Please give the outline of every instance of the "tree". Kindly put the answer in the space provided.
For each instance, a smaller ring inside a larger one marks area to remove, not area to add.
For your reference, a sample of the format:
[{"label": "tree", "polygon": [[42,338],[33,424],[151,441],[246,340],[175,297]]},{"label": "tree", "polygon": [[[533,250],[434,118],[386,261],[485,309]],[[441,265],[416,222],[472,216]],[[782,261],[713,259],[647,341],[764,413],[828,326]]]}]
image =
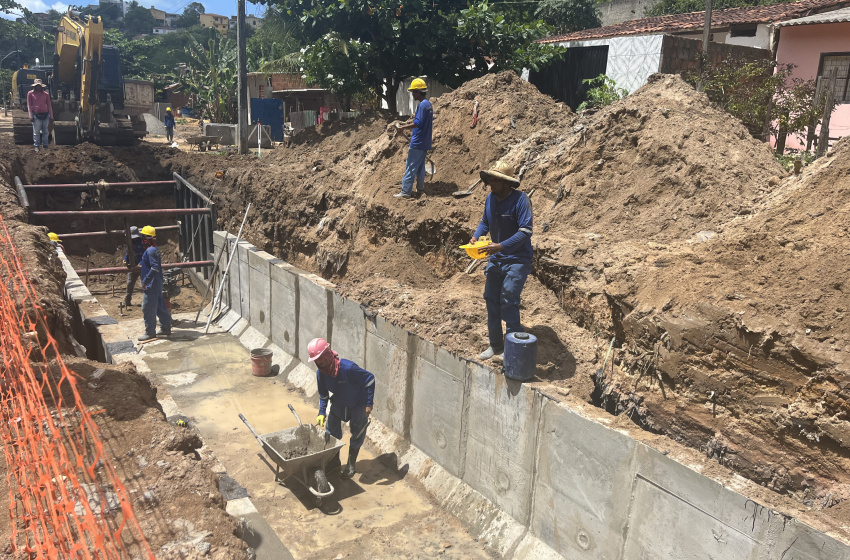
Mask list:
[{"label": "tree", "polygon": [[129,36],[133,36],[143,34],[151,34],[153,27],[157,25],[155,19],[149,8],[139,5],[137,1],[133,0],[127,9],[124,21],[124,31]]},{"label": "tree", "polygon": [[580,111],[584,109],[604,107],[628,95],[628,91],[623,88],[617,87],[616,82],[605,74],[601,74],[595,78],[586,79],[581,82],[586,85],[594,86],[587,91],[587,100],[583,102],[578,106],[577,110]]},{"label": "tree", "polygon": [[186,6],[181,16],[175,21],[175,26],[179,28],[189,28],[200,24],[200,15],[205,13],[205,7],[200,2],[192,2]]},{"label": "tree", "polygon": [[236,42],[231,39],[224,37],[217,31],[210,29],[211,34],[205,45],[189,34],[189,40],[186,50],[189,56],[188,72],[179,79],[184,88],[198,97],[203,117],[210,122],[227,123],[235,122],[237,114],[236,94],[237,86],[236,58],[237,54]]},{"label": "tree", "polygon": [[594,0],[542,0],[536,12],[537,16],[554,28],[558,34],[568,33],[602,26],[601,15]]},{"label": "tree", "polygon": [[[650,8],[646,10],[646,16],[657,16],[692,12],[705,10],[705,0],[661,0]],[[790,2],[795,0],[713,0],[712,5],[714,10],[749,6],[770,5]]]},{"label": "tree", "polygon": [[318,84],[323,88],[330,90],[338,99],[343,111],[350,111],[353,98],[370,90],[368,84],[362,79],[361,70],[367,62],[370,49],[363,44],[355,41],[347,42],[334,33],[330,33],[309,46],[303,54],[304,71],[309,85]]},{"label": "tree", "polygon": [[[548,28],[534,25],[514,24],[496,20],[485,1],[473,5],[474,11],[465,13],[467,2],[459,0],[410,0],[403,2],[395,0],[264,0],[276,5],[302,25],[305,43],[311,46],[312,56],[329,60],[333,52],[348,52],[347,60],[354,66],[348,76],[386,101],[390,110],[396,111],[396,90],[406,77],[426,75],[448,86],[457,86],[467,80],[485,74],[489,68],[485,57],[504,66],[506,61],[533,60],[535,56],[556,51],[555,47],[534,44],[533,40],[543,36]],[[515,37],[508,37],[508,29],[519,32]],[[499,24],[499,29],[484,29],[484,26]],[[327,53],[319,56],[318,49],[328,49]],[[480,28],[487,36],[477,35]]]}]

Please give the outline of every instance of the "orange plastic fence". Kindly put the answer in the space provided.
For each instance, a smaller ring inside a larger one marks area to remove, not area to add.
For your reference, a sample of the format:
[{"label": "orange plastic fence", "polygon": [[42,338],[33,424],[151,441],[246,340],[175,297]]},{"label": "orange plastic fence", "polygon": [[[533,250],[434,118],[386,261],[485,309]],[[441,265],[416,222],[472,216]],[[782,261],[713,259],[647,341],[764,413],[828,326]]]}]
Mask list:
[{"label": "orange plastic fence", "polygon": [[32,559],[90,559],[155,558],[133,511],[127,492],[104,449],[102,437],[90,409],[82,402],[77,386],[81,378],[65,365],[59,353],[57,342],[48,330],[44,314],[4,222],[0,216],[0,353],[0,432],[7,468],[12,550],[25,553]]}]

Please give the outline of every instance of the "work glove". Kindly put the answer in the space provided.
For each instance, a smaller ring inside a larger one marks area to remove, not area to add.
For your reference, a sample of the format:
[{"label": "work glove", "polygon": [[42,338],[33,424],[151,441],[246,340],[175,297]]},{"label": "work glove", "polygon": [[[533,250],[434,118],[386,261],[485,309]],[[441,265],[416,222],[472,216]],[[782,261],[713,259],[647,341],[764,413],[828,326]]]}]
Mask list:
[{"label": "work glove", "polygon": [[321,414],[317,416],[316,422],[317,426],[322,427],[326,426],[325,425],[326,416]]}]

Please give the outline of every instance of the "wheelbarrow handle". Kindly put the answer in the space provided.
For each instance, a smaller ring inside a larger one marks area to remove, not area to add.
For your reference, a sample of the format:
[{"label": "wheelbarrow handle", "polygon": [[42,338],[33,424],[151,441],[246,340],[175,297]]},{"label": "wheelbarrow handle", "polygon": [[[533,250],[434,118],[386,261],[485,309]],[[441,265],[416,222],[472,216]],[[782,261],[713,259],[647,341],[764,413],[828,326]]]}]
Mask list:
[{"label": "wheelbarrow handle", "polygon": [[257,433],[249,423],[242,413],[238,414],[239,418],[243,421],[250,430],[254,436],[259,442],[260,438],[260,437]]},{"label": "wheelbarrow handle", "polygon": [[296,418],[298,420],[299,426],[303,425],[301,420],[299,416],[296,412],[294,408],[291,404],[288,404],[288,407],[292,413]]}]

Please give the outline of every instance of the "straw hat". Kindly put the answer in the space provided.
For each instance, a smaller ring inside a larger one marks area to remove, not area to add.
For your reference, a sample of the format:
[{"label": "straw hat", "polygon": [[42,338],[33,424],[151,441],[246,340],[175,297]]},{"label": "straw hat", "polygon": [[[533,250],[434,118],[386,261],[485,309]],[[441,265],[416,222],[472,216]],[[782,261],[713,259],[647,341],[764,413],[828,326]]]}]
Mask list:
[{"label": "straw hat", "polygon": [[40,86],[44,87],[44,85],[41,79],[35,79],[33,82],[32,87],[35,88],[36,86]]},{"label": "straw hat", "polygon": [[517,187],[520,183],[520,180],[515,176],[516,174],[514,167],[507,163],[499,160],[490,170],[481,170],[480,175],[481,179],[488,184],[488,180],[493,178],[503,180],[508,182]]}]

